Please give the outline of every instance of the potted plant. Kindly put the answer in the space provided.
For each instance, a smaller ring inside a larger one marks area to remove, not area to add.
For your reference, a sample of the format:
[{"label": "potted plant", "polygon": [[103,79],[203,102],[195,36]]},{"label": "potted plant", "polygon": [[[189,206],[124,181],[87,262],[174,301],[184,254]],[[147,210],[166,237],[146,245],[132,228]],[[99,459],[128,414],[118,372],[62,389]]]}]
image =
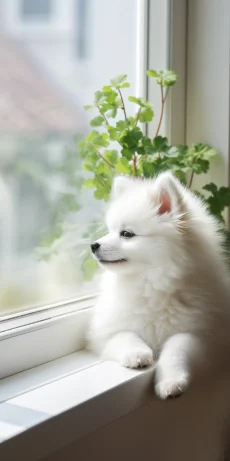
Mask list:
[{"label": "potted plant", "polygon": [[[127,75],[121,75],[110,80],[110,84],[95,92],[93,104],[84,108],[90,111],[97,111],[97,115],[92,118],[90,123],[92,130],[85,139],[79,142],[80,154],[83,160],[83,167],[91,176],[84,180],[83,187],[93,189],[95,199],[107,201],[109,199],[113,176],[118,173],[137,177],[150,178],[156,176],[160,171],[171,170],[187,187],[192,188],[194,176],[207,173],[213,158],[218,152],[208,144],[194,143],[190,146],[182,144],[178,145],[170,145],[167,138],[159,135],[164,113],[166,100],[170,90],[177,82],[177,74],[171,70],[147,70],[147,76],[155,80],[160,89],[161,97],[161,110],[155,136],[151,138],[145,134],[145,125],[152,122],[154,115],[153,105],[144,98],[129,96],[128,100],[137,106],[136,115],[129,117],[123,93],[126,88],[130,86],[127,80]],[[230,187],[218,187],[213,183],[203,184],[203,191],[195,191],[206,203],[211,213],[221,222],[223,231],[228,237],[223,215],[225,208],[230,206]],[[95,268],[95,262],[90,262],[90,257],[87,257],[88,267]]]}]

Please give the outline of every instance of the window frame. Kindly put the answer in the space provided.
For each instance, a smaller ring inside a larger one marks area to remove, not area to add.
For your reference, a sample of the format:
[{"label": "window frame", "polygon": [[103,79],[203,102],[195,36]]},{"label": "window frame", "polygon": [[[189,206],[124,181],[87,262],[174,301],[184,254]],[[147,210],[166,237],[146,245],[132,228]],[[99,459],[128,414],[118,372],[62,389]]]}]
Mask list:
[{"label": "window frame", "polygon": [[0,379],[2,379],[37,366],[84,349],[85,343],[85,334],[91,311],[95,301],[95,295],[67,302],[63,304],[59,303],[51,307],[47,306],[19,314],[6,317],[0,321]]},{"label": "window frame", "polygon": [[[181,143],[186,141],[186,80],[187,58],[187,11],[188,9],[187,0],[163,0],[159,6],[159,0],[149,0],[148,5],[147,34],[146,43],[148,43],[147,64],[147,69],[171,68],[179,74],[179,82],[168,95],[165,115],[160,132],[163,135],[167,133],[170,143]],[[154,103],[154,112],[159,115],[161,108],[161,101],[159,88],[152,79],[147,79],[146,88],[146,95],[147,99]],[[154,136],[158,121],[156,116],[148,134]],[[176,112],[178,117],[173,117]],[[157,15],[154,13],[158,11]]]},{"label": "window frame", "polygon": [[[0,318],[0,379],[80,350],[84,347],[85,332],[96,294],[82,298],[65,301],[43,306]],[[155,103],[155,112],[158,112],[159,99],[159,88],[147,82],[144,70],[153,67],[157,68],[167,66],[171,63],[172,68],[176,60],[185,69],[185,50],[183,54],[180,49],[176,51],[185,32],[187,0],[178,0],[184,12],[178,18],[176,13],[179,7],[177,0],[138,0],[138,23],[137,46],[144,51],[137,61],[137,70],[139,65],[144,69],[136,90]],[[165,126],[167,130],[174,106],[178,105],[177,98],[172,97],[167,107]],[[160,23],[164,31],[161,35],[162,46],[153,48],[156,41]],[[181,95],[180,107],[185,107],[185,84],[177,90]],[[175,26],[177,33],[177,39],[173,40],[169,48],[168,44],[174,35]],[[169,135],[173,138],[174,124],[171,123]],[[184,131],[184,122],[181,116],[181,131]],[[168,30],[169,18],[171,22]],[[34,340],[31,341],[31,334]],[[161,24],[165,24],[164,29]]]}]

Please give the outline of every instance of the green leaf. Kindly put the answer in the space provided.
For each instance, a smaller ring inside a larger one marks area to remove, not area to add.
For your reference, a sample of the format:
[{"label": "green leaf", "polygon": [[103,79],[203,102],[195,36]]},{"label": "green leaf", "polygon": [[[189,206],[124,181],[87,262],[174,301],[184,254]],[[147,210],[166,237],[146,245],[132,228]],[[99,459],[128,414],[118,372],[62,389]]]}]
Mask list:
[{"label": "green leaf", "polygon": [[143,123],[151,122],[154,116],[154,113],[152,109],[144,109],[144,110],[140,112],[139,119],[140,122]]},{"label": "green leaf", "polygon": [[85,279],[88,281],[89,281],[92,279],[98,268],[98,264],[97,264],[96,260],[95,260],[91,258],[86,258],[82,265],[82,269],[84,274]]},{"label": "green leaf", "polygon": [[125,83],[121,84],[120,88],[126,88],[130,87],[130,84],[127,82],[123,82]]},{"label": "green leaf", "polygon": [[189,152],[194,154],[196,158],[197,157],[202,158],[202,159],[210,161],[213,157],[217,155],[217,151],[213,148],[208,145],[199,143],[194,143],[190,149]]},{"label": "green leaf", "polygon": [[93,118],[90,123],[91,126],[96,127],[102,126],[102,125],[104,121],[104,117],[102,116],[98,116],[94,118]]},{"label": "green leaf", "polygon": [[95,188],[95,180],[93,179],[88,179],[84,181],[83,187],[86,188]]},{"label": "green leaf", "polygon": [[84,106],[83,106],[86,111],[90,111],[94,109],[96,107],[93,105],[86,105]]},{"label": "green leaf", "polygon": [[81,157],[84,158],[87,154],[88,152],[87,147],[87,143],[85,139],[80,141],[79,140],[78,146],[80,150]]},{"label": "green leaf", "polygon": [[112,108],[107,112],[107,116],[110,117],[115,118],[117,114],[117,111],[118,107],[116,106],[112,106],[114,107],[110,107]]},{"label": "green leaf", "polygon": [[124,157],[128,159],[129,160],[131,160],[135,152],[135,150],[131,150],[126,148],[123,148],[121,151],[122,157]]},{"label": "green leaf", "polygon": [[95,168],[93,164],[88,162],[85,162],[83,165],[83,167],[85,170],[90,172],[94,172]]},{"label": "green leaf", "polygon": [[209,169],[210,164],[209,161],[201,158],[197,158],[195,162],[191,165],[192,170],[197,174],[207,173],[207,172]]},{"label": "green leaf", "polygon": [[131,102],[133,102],[141,107],[149,109],[153,108],[152,107],[152,106],[146,99],[142,98],[138,98],[133,96],[129,96],[128,99]]},{"label": "green leaf", "polygon": [[113,90],[111,86],[105,86],[102,88],[103,92],[103,93],[107,102],[107,103],[112,104],[114,103],[116,99],[118,94],[117,92]]},{"label": "green leaf", "polygon": [[161,69],[159,70],[149,70],[147,71],[147,75],[156,79],[158,84],[163,86],[168,87],[173,86],[177,81],[177,75],[174,71],[166,69]]},{"label": "green leaf", "polygon": [[120,142],[124,148],[132,149],[136,149],[138,145],[139,140],[143,137],[143,134],[139,127],[135,127],[131,129],[123,134],[120,138]]},{"label": "green leaf", "polygon": [[130,123],[128,120],[121,120],[117,122],[116,125],[116,129],[121,132],[122,131],[123,131],[129,127]]},{"label": "green leaf", "polygon": [[143,171],[144,175],[145,178],[149,178],[153,176],[153,168],[151,163],[148,163],[146,162],[142,164]]},{"label": "green leaf", "polygon": [[123,157],[119,159],[115,167],[117,173],[122,174],[131,174],[132,172],[131,166],[126,158]]},{"label": "green leaf", "polygon": [[104,190],[101,188],[102,189],[97,189],[94,193],[94,197],[99,200],[103,199],[105,194]]},{"label": "green leaf", "polygon": [[[219,200],[224,207],[229,207],[230,205],[230,188],[222,186],[222,187],[219,188],[218,193]],[[217,196],[217,192],[215,195]]]},{"label": "green leaf", "polygon": [[106,150],[103,155],[105,159],[109,161],[110,163],[115,164],[116,164],[116,163],[118,159],[118,154],[116,150]]},{"label": "green leaf", "polygon": [[104,101],[105,99],[104,95],[102,91],[96,91],[94,95],[94,102],[95,106],[101,105]]},{"label": "green leaf", "polygon": [[218,189],[216,185],[213,183],[211,183],[204,186],[203,189],[211,193],[212,195],[207,198],[206,199],[206,203],[207,203],[211,213],[217,217],[218,219],[223,220],[222,212],[223,212],[225,208],[230,206],[230,188],[226,187],[223,187],[223,186]]},{"label": "green leaf", "polygon": [[95,147],[106,147],[109,145],[108,134],[106,133],[99,133],[99,132],[94,130],[87,136],[86,140],[90,143]]},{"label": "green leaf", "polygon": [[153,143],[154,146],[157,152],[163,152],[167,150],[168,148],[168,141],[167,137],[158,136],[154,138]]},{"label": "green leaf", "polygon": [[110,139],[114,141],[119,139],[120,134],[115,127],[111,126],[108,126],[107,128],[108,130]]},{"label": "green leaf", "polygon": [[216,184],[212,183],[210,183],[204,186],[203,187],[204,190],[206,190],[210,192],[214,195],[218,192],[218,188],[217,188]]},{"label": "green leaf", "polygon": [[130,126],[133,127],[137,126],[136,125],[136,117],[134,117],[130,116],[129,118],[128,116],[128,121]]},{"label": "green leaf", "polygon": [[133,102],[140,106],[142,106],[141,98],[138,98],[133,96],[129,96],[128,99],[130,102]]},{"label": "green leaf", "polygon": [[169,169],[168,166],[167,162],[165,159],[155,155],[148,155],[144,157],[143,156],[143,161],[142,165],[144,173],[144,176],[149,177],[153,177],[160,173],[161,171],[165,171]]},{"label": "green leaf", "polygon": [[172,169],[171,169],[174,175],[179,179],[182,184],[186,185],[187,183],[186,171],[184,171],[184,170],[180,168],[175,165]]},{"label": "green leaf", "polygon": [[105,174],[107,175],[110,171],[111,167],[108,165],[103,161],[101,162],[100,162],[98,166],[96,168],[95,173],[100,176]]},{"label": "green leaf", "polygon": [[113,92],[114,91],[110,85],[106,85],[104,86],[103,86],[102,90],[104,94],[109,93],[112,91]]},{"label": "green leaf", "polygon": [[87,155],[86,160],[87,161],[83,164],[83,168],[87,171],[95,172],[93,171],[95,170],[98,160],[99,160],[99,156],[97,152],[93,152],[93,153]]},{"label": "green leaf", "polygon": [[159,77],[159,73],[155,70],[147,70],[146,75],[147,73],[147,76],[155,78]]},{"label": "green leaf", "polygon": [[185,145],[175,145],[177,146],[173,146],[169,147],[165,152],[164,150],[164,154],[172,159],[177,159],[178,161],[184,159],[188,151],[188,147]]},{"label": "green leaf", "polygon": [[157,152],[157,151],[152,143],[152,141],[149,137],[145,136],[143,136],[140,143],[139,144],[136,150],[137,150],[138,154],[142,155],[145,154],[153,154]]},{"label": "green leaf", "polygon": [[150,138],[147,136],[143,136],[142,139],[142,143],[144,147],[148,147],[153,146],[151,138]]},{"label": "green leaf", "polygon": [[166,153],[165,151],[165,155],[171,158],[172,159],[177,159],[179,155],[180,155],[178,150],[177,147],[178,146],[174,146],[170,147],[167,151]]},{"label": "green leaf", "polygon": [[115,88],[120,88],[122,84],[124,84],[125,83],[127,79],[127,75],[125,74],[121,74],[123,75],[120,75],[111,79],[110,81],[112,86],[117,87]]}]

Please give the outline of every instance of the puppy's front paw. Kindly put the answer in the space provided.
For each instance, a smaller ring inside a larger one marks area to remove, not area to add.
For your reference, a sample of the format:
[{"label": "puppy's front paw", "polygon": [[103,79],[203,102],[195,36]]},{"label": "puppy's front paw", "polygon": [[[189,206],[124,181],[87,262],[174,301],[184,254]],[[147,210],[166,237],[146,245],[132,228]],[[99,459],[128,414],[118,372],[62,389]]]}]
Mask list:
[{"label": "puppy's front paw", "polygon": [[183,373],[184,374],[175,375],[177,376],[168,379],[164,379],[159,382],[156,382],[155,387],[155,391],[156,395],[162,399],[164,399],[176,397],[180,396],[187,388],[189,384],[189,377],[188,375]]},{"label": "puppy's front paw", "polygon": [[121,360],[121,365],[125,367],[132,368],[141,368],[149,366],[153,364],[153,354],[152,350],[148,347],[144,347],[139,347],[135,348],[128,352],[124,353],[124,354]]}]

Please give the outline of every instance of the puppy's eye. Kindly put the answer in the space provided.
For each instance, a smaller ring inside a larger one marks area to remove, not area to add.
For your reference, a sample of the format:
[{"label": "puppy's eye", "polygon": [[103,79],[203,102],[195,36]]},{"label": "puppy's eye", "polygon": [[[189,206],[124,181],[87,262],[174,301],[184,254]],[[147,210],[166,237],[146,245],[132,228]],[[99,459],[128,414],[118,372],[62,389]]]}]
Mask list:
[{"label": "puppy's eye", "polygon": [[122,230],[120,233],[120,236],[124,238],[129,239],[135,236],[135,234],[131,231],[126,230]]}]

